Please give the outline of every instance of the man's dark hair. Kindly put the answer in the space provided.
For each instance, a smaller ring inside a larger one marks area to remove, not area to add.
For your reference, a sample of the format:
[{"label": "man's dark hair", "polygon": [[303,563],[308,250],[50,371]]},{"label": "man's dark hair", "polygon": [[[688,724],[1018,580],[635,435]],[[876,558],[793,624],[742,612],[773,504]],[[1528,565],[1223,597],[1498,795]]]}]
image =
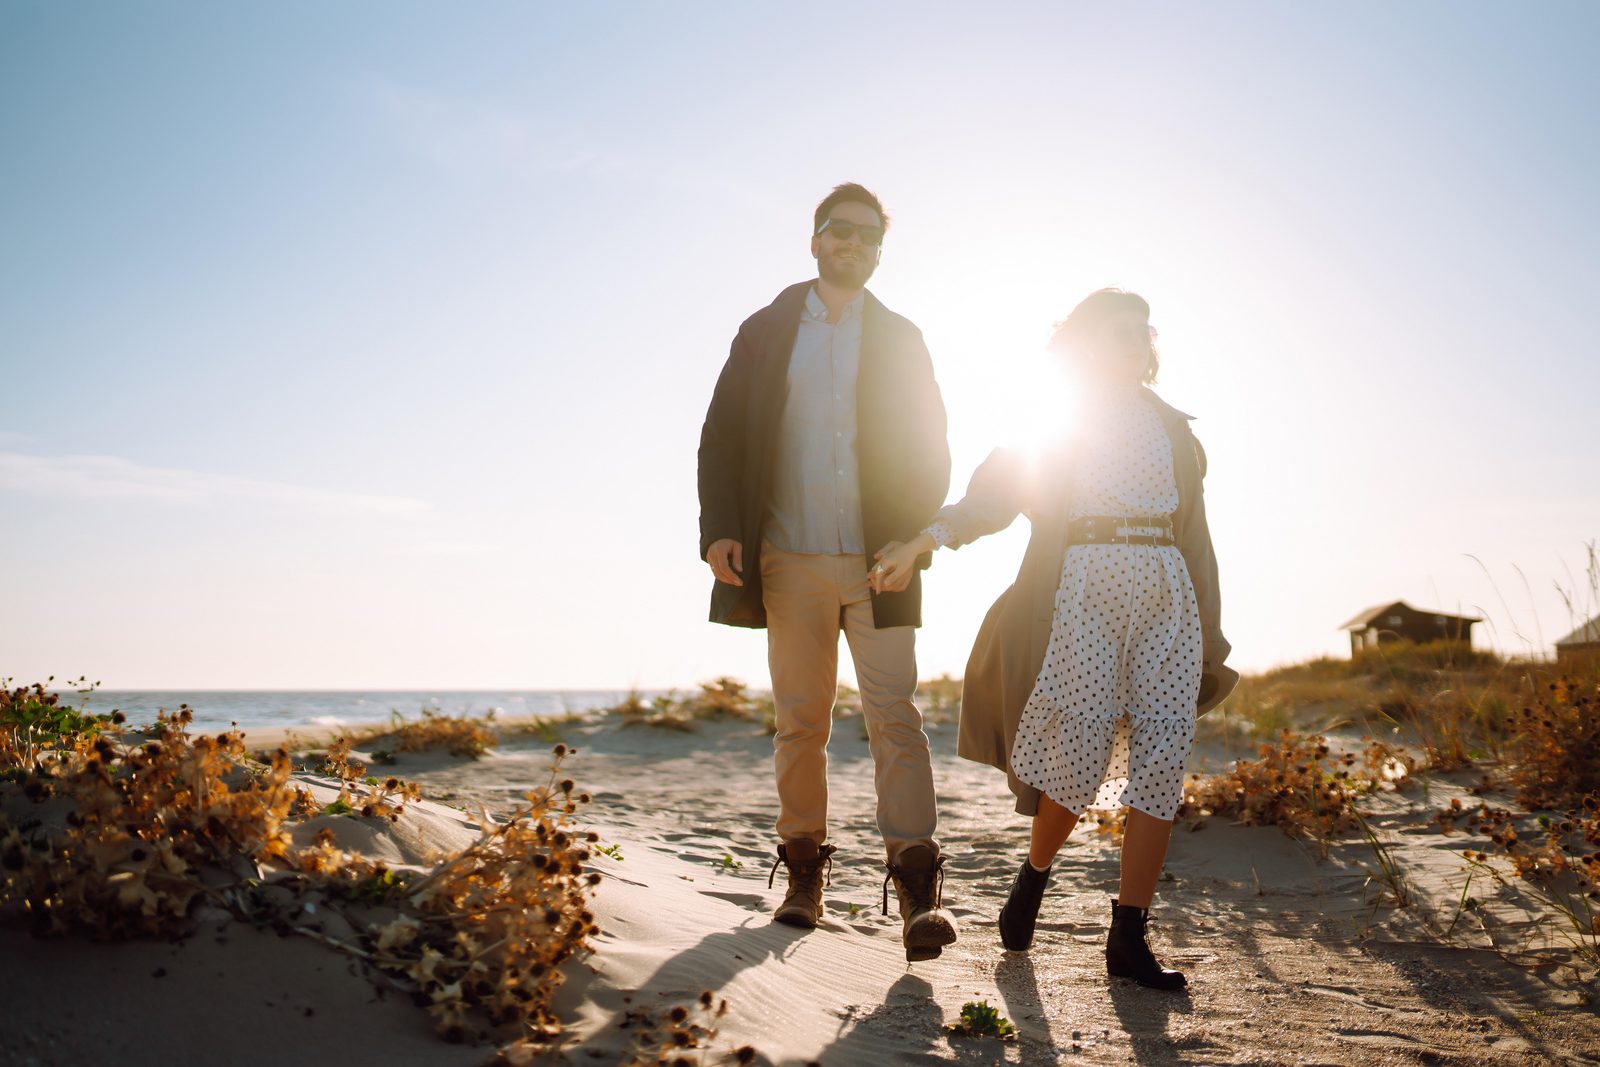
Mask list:
[{"label": "man's dark hair", "polygon": [[813,235],[829,217],[832,210],[836,205],[846,202],[856,202],[872,208],[880,217],[885,232],[889,226],[889,218],[878,198],[863,186],[856,183],[844,183],[837,186],[819,203],[814,214]]}]

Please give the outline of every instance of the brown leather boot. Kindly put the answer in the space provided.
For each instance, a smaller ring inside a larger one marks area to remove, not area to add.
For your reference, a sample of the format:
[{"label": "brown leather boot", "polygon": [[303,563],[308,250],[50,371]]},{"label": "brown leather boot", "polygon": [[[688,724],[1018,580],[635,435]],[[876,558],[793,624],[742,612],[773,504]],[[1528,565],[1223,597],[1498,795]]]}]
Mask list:
[{"label": "brown leather boot", "polygon": [[769,889],[773,885],[778,865],[783,864],[788,870],[788,888],[784,900],[774,913],[774,921],[810,929],[816,927],[823,913],[822,891],[826,882],[824,867],[831,873],[831,856],[837,849],[831,844],[820,846],[810,838],[798,838],[778,844],[776,860],[769,875]]},{"label": "brown leather boot", "polygon": [[905,849],[887,868],[889,873],[885,880],[883,908],[887,915],[887,893],[890,882],[894,884],[903,922],[903,941],[908,962],[933,959],[941,955],[943,946],[957,941],[956,923],[953,914],[942,906],[943,869],[945,858],[933,848],[920,845]]}]

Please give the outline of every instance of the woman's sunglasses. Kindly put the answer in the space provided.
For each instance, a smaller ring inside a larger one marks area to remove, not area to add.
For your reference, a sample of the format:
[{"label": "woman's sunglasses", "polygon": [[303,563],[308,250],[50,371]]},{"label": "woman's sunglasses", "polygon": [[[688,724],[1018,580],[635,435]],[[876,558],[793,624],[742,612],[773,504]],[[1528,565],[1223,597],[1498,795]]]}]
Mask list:
[{"label": "woman's sunglasses", "polygon": [[1108,339],[1124,339],[1136,342],[1148,340],[1152,345],[1158,340],[1158,330],[1152,325],[1130,321],[1122,322],[1113,320],[1105,323],[1101,329],[1101,335]]},{"label": "woman's sunglasses", "polygon": [[885,232],[883,227],[858,224],[830,217],[816,231],[817,237],[827,230],[840,240],[848,240],[853,236],[859,236],[862,243],[871,246],[881,245]]}]

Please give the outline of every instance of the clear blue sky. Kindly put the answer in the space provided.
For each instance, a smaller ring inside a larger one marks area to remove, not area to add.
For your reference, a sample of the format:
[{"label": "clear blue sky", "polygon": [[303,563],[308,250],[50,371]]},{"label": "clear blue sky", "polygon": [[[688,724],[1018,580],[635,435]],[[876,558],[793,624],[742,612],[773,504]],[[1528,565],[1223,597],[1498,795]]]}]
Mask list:
[{"label": "clear blue sky", "polygon": [[[1386,599],[1492,616],[1482,639],[1515,651],[1548,643],[1574,625],[1555,588],[1584,591],[1583,544],[1600,536],[1595,440],[1600,151],[1599,8],[1592,4],[693,5],[6,3],[0,21],[0,675],[100,677],[109,687],[675,687],[726,672],[767,684],[762,636],[704,623],[709,577],[696,558],[695,442],[711,387],[738,322],[813,267],[806,241],[811,207],[838,180],[866,182],[895,219],[873,291],[923,326],[950,410],[957,485],[1010,430],[1050,325],[1092,288],[1118,283],[1148,296],[1163,343],[1162,395],[1198,417],[1229,632],[1241,667],[1258,668],[1342,648],[1341,621]],[[919,651],[923,673],[960,672],[983,609],[1011,578],[1027,531],[1019,528],[936,563]]]}]

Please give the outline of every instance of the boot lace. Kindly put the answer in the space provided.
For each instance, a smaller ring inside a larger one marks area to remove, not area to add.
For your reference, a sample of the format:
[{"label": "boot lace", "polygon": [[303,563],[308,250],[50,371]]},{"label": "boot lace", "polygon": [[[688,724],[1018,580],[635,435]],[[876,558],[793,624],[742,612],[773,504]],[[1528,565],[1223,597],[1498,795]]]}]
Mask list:
[{"label": "boot lace", "polygon": [[788,862],[781,854],[776,858],[769,873],[768,889],[773,887],[777,870],[781,864],[788,869],[792,889],[810,891],[821,876],[823,888],[831,886],[832,853],[835,847],[824,845],[816,861],[805,864]]},{"label": "boot lace", "polygon": [[894,864],[886,864],[888,872],[883,884],[882,912],[888,916],[887,903],[889,888],[894,879],[899,878],[912,905],[914,911],[938,909],[942,907],[942,891],[944,880],[945,857],[941,853],[936,859],[932,870],[924,874],[907,874],[904,869]]}]

